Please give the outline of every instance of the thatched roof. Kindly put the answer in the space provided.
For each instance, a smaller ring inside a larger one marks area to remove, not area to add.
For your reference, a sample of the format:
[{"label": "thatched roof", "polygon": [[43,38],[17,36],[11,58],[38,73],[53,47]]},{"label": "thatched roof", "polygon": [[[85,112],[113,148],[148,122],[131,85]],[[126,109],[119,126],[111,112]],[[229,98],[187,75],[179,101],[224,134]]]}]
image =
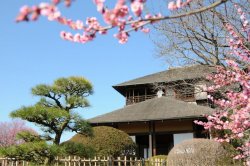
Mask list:
[{"label": "thatched roof", "polygon": [[216,71],[214,67],[206,65],[194,65],[190,66],[174,68],[164,71],[156,73],[138,78],[128,81],[112,86],[116,89],[120,87],[132,85],[147,84],[149,84],[157,82],[157,83],[164,82],[171,82],[180,80],[184,80],[197,78],[201,78],[206,77],[206,75],[215,71]]},{"label": "thatched roof", "polygon": [[177,100],[173,98],[167,97],[162,97],[160,98],[155,98],[151,99],[135,104],[127,106],[121,109],[116,110],[112,112],[89,119],[89,122],[93,124],[102,123],[128,122],[143,121],[161,120],[178,119],[196,118],[201,117],[205,114],[211,114],[214,110],[208,107],[200,106],[193,104]]}]

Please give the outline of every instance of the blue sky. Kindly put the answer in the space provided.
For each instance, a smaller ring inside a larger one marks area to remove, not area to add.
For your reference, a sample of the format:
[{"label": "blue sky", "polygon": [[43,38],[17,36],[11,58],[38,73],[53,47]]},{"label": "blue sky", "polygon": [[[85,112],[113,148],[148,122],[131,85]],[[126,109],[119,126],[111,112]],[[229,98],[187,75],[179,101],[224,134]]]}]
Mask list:
[{"label": "blue sky", "polygon": [[[16,24],[14,21],[20,7],[25,4],[36,4],[41,1],[35,0],[6,0],[1,2],[0,19],[0,90],[1,93],[0,98],[0,121],[10,121],[9,114],[12,111],[22,106],[26,106],[34,104],[39,99],[31,95],[30,91],[33,86],[42,83],[51,83],[56,79],[60,77],[77,76],[83,76],[92,82],[95,93],[88,98],[92,106],[81,111],[84,118],[89,118],[123,107],[125,103],[124,98],[111,87],[113,85],[135,78],[167,69],[165,62],[155,57],[154,45],[149,36],[141,33],[132,33],[128,43],[121,46],[111,33],[105,36],[99,36],[95,41],[85,44],[81,44],[73,43],[61,40],[59,36],[60,31],[66,28],[54,22],[48,22],[44,17],[37,22]],[[81,0],[78,0],[70,9],[62,10],[63,14],[75,19],[97,14],[91,0],[85,3]],[[67,133],[63,136],[63,140],[70,138],[73,134]]]}]

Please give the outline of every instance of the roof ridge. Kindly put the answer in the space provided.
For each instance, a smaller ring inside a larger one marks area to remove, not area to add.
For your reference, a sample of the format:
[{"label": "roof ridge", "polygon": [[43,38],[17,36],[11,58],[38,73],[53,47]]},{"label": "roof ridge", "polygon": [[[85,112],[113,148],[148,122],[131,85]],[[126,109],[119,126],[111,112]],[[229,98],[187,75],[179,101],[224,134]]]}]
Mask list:
[{"label": "roof ridge", "polygon": [[[186,79],[198,78],[202,77],[207,73],[205,72],[210,73],[212,69],[212,67],[210,70],[211,65],[205,65],[193,64],[195,65],[183,66],[177,67],[165,70],[150,74],[123,82],[115,85],[113,85],[113,88],[119,87],[133,85],[148,84],[156,82],[169,82],[181,80]],[[196,71],[198,72],[194,72],[194,70]],[[189,71],[193,70],[192,71],[192,72]]]},{"label": "roof ridge", "polygon": [[162,73],[167,71],[169,70],[162,70],[164,71],[160,71],[155,73],[149,74],[139,77],[132,79],[129,80],[118,84],[112,86],[112,87],[119,86],[121,84],[122,84],[132,81],[139,79],[142,79],[147,77],[150,76]]},{"label": "roof ridge", "polygon": [[192,65],[180,66],[169,67],[167,70],[180,69],[192,67],[197,66],[210,66],[208,65],[194,64],[190,64]]},{"label": "roof ridge", "polygon": [[211,114],[213,110],[213,109],[208,107],[197,105],[192,104],[172,98],[171,97],[163,96],[164,97],[151,99],[138,103],[134,104],[130,106],[114,110],[114,111],[110,112],[94,117],[90,119],[89,120],[90,123],[106,123],[135,121],[139,121],[143,120],[144,121],[162,119],[166,119],[194,117],[203,117],[204,114]]}]

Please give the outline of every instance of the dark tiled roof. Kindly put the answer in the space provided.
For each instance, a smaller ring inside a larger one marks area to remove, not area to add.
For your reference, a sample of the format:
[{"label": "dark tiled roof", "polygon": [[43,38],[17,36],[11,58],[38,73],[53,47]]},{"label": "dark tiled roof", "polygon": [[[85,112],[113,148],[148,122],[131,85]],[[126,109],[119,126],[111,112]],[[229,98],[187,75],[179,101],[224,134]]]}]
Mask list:
[{"label": "dark tiled roof", "polygon": [[162,97],[160,98],[155,98],[148,100],[119,109],[112,112],[89,119],[89,122],[93,124],[100,123],[124,122],[143,121],[157,120],[178,119],[193,118],[202,117],[202,115],[207,114],[211,114],[213,110],[212,108],[202,106],[177,100],[173,98],[167,97]]},{"label": "dark tiled roof", "polygon": [[181,80],[185,80],[189,79],[200,78],[204,77],[209,73],[211,73],[215,71],[215,68],[211,66],[205,65],[192,65],[194,66],[190,66],[174,68],[164,71],[156,73],[142,77],[128,81],[125,82],[120,84],[114,85],[113,87],[117,89],[118,88],[124,86],[135,85],[144,84],[148,84],[158,82],[169,82]]}]

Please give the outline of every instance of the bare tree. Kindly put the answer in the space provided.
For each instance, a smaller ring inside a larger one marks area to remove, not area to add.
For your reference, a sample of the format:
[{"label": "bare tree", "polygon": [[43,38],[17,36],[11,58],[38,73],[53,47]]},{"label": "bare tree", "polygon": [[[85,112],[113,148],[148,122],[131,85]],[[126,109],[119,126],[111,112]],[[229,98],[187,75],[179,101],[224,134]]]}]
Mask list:
[{"label": "bare tree", "polygon": [[[216,8],[214,8],[205,12],[199,13],[182,18],[166,20],[161,22],[155,26],[156,31],[155,40],[153,39],[156,46],[156,52],[158,56],[163,57],[170,66],[184,65],[189,64],[197,64],[216,65],[220,65],[225,66],[225,59],[230,58],[236,58],[234,57],[229,57],[230,54],[227,54],[228,49],[228,45],[226,41],[229,32],[225,29],[225,24],[229,23],[233,25],[236,31],[240,33],[240,28],[242,24],[237,13],[237,9],[233,6],[236,4],[242,8],[245,12],[249,12],[248,10],[250,6],[249,0],[242,0],[240,1],[230,1]],[[187,7],[181,10],[175,11],[177,14],[186,12],[203,6],[214,1],[215,0],[199,0],[198,3],[194,3]],[[245,34],[240,34],[246,38],[247,40],[247,36]]]}]

